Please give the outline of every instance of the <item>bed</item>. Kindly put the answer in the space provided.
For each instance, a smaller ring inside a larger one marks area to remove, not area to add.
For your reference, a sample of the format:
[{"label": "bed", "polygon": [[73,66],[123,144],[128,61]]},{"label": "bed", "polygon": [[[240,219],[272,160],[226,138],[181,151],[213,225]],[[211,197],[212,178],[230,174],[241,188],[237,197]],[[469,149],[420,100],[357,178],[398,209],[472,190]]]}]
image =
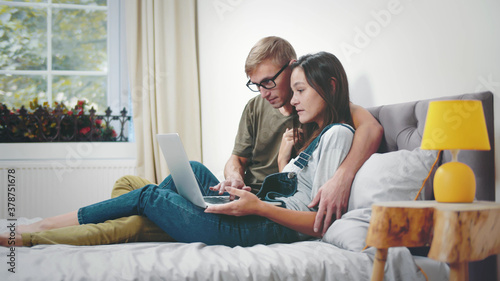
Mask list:
[{"label": "bed", "polygon": [[[312,240],[288,244],[258,245],[251,247],[208,246],[201,243],[136,243],[96,246],[40,245],[30,248],[0,248],[1,263],[0,270],[0,280],[357,280],[370,280],[375,249],[371,248],[363,249],[364,239],[369,222],[370,213],[369,202],[350,201],[350,205],[357,206],[332,225],[322,240]],[[405,165],[404,163],[417,162],[428,169],[417,172],[402,169],[401,181],[410,194],[421,187],[410,182],[421,182],[430,168],[431,157],[427,154],[424,159],[418,155],[418,161],[404,161],[400,164],[395,161],[387,161],[387,155],[394,157],[418,153],[426,112],[429,100],[418,101],[370,108],[371,112],[383,126],[385,130],[377,161],[390,162],[394,165]],[[460,160],[466,162],[476,173],[478,200],[495,201],[493,110],[493,94],[485,92],[440,98],[441,99],[477,99],[483,102],[492,150],[486,152],[470,151],[461,153]],[[449,269],[447,265],[418,255],[416,249],[390,248],[386,268],[385,280],[426,280],[425,274],[431,280],[448,280]],[[496,256],[470,265],[470,281],[496,280]],[[362,191],[371,175],[362,176],[370,173],[370,164],[365,164],[356,177],[351,198]],[[432,200],[432,183],[425,186],[424,198]],[[37,218],[18,218],[16,224],[32,223]],[[0,232],[7,232],[9,220],[1,219]],[[449,161],[450,156],[445,153],[440,162]],[[387,178],[381,178],[380,186],[387,186]],[[379,164],[374,160],[369,160],[372,166]],[[372,196],[382,201],[386,197]]]}]

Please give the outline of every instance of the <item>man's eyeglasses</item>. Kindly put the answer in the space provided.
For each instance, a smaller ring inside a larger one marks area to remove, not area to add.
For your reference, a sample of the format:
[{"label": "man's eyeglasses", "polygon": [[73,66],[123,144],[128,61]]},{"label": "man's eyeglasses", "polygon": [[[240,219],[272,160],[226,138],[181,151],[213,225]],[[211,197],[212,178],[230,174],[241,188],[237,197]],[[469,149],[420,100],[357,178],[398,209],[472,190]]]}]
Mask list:
[{"label": "man's eyeglasses", "polygon": [[276,87],[275,79],[288,67],[289,63],[286,63],[279,71],[278,73],[271,78],[262,80],[260,83],[254,83],[249,80],[246,84],[246,85],[251,91],[255,92],[259,92],[261,90],[258,88],[262,87],[266,89],[271,89],[275,87]]}]

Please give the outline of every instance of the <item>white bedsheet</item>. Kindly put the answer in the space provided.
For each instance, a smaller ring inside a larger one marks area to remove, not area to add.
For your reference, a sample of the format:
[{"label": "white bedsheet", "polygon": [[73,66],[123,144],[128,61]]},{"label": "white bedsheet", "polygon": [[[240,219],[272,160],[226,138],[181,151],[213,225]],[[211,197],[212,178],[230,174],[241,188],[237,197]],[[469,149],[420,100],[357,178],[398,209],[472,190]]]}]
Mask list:
[{"label": "white bedsheet", "polygon": [[[371,248],[362,252],[343,250],[331,244],[319,241],[305,241],[291,244],[258,245],[251,247],[208,246],[201,243],[137,243],[94,246],[40,245],[29,248],[15,248],[15,274],[8,271],[7,256],[11,251],[7,248],[0,248],[1,263],[0,270],[0,280],[260,280],[370,280],[375,249]],[[414,259],[406,248],[390,248],[386,271],[386,280],[426,280],[415,264]],[[442,270],[439,276],[435,276],[430,280],[447,280],[447,272]],[[6,232],[7,220],[0,220],[0,232]],[[18,224],[25,222],[21,219]]]}]

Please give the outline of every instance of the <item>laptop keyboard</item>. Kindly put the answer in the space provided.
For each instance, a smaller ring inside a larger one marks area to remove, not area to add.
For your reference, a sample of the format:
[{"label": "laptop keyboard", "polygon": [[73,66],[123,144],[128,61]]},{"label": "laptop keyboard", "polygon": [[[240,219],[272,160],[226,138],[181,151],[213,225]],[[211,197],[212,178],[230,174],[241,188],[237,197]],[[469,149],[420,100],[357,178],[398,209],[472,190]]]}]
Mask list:
[{"label": "laptop keyboard", "polygon": [[231,202],[229,198],[229,196],[207,196],[203,197],[204,201],[209,204],[222,204]]}]

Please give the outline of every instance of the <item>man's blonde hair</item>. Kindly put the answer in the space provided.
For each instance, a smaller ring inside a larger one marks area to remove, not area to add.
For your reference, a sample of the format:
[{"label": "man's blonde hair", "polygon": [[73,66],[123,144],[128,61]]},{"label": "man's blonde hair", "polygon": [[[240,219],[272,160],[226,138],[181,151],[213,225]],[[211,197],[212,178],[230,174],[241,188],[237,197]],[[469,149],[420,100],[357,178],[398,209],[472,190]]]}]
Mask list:
[{"label": "man's blonde hair", "polygon": [[291,44],[286,40],[279,37],[273,36],[269,36],[271,37],[266,37],[258,41],[252,48],[246,60],[245,67],[245,72],[249,77],[259,64],[268,59],[273,63],[280,67],[289,62],[297,58],[295,51]]}]

